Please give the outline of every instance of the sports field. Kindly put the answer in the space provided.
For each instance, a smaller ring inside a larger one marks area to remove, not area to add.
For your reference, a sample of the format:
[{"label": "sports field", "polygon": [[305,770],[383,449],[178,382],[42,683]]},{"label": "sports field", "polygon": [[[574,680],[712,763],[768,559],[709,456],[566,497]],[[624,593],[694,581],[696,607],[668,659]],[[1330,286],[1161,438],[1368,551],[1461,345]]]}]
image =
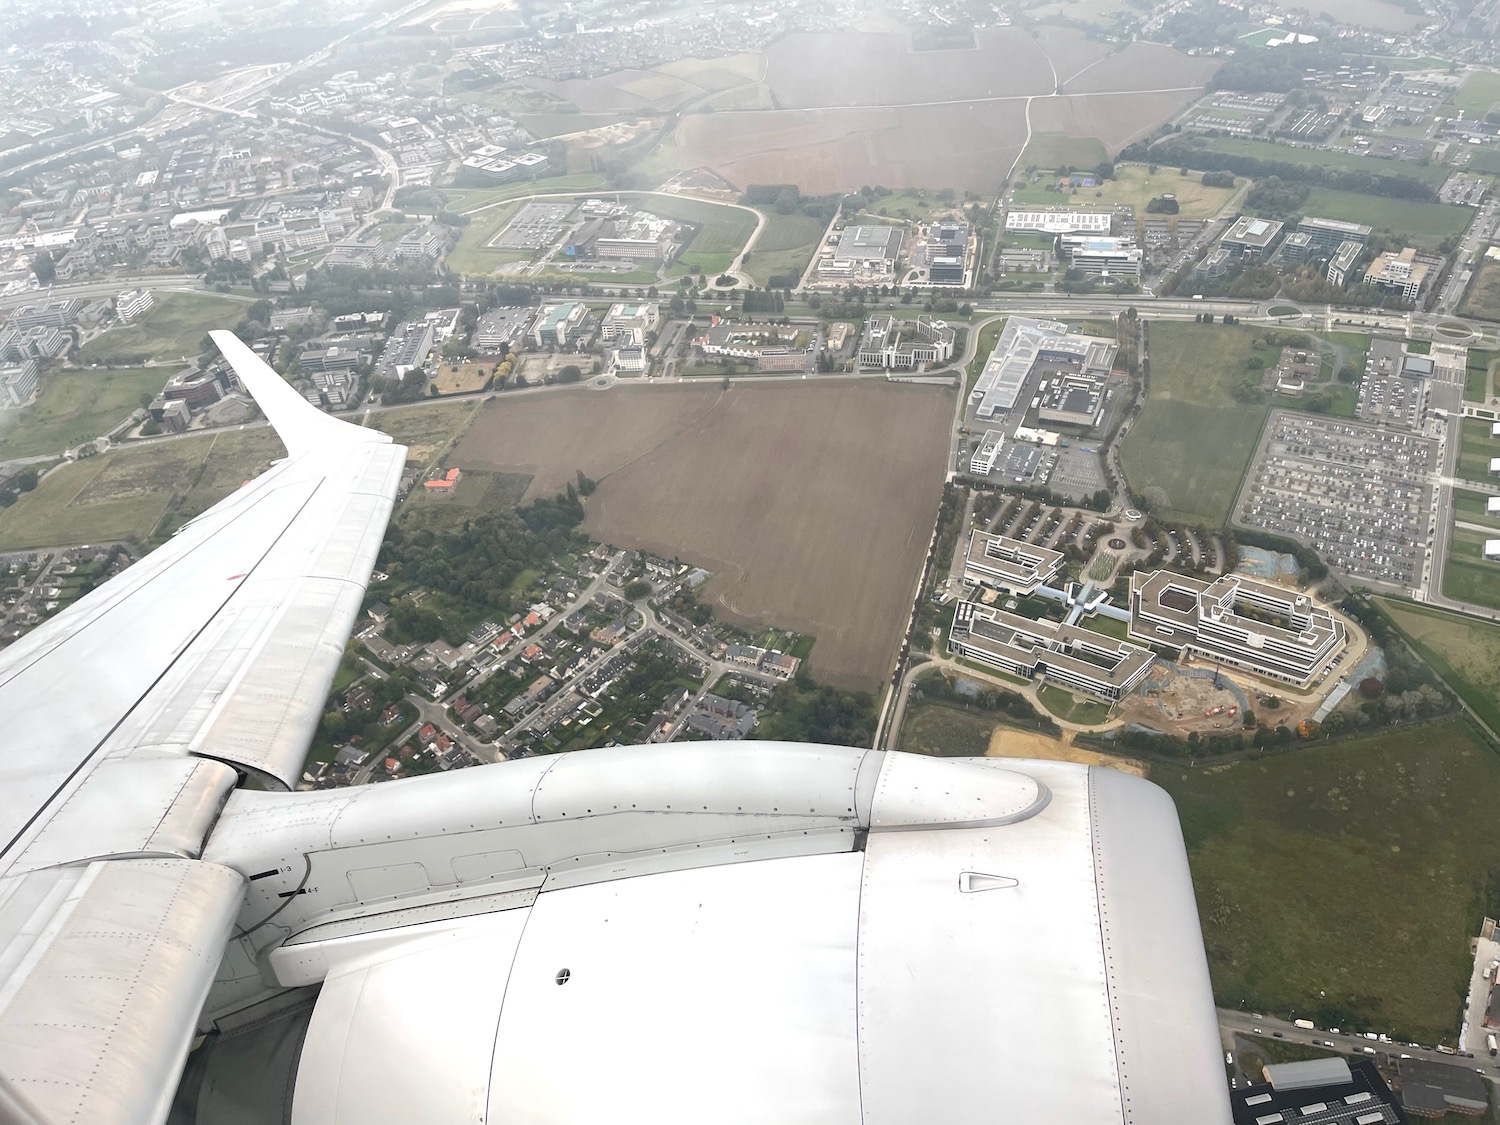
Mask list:
[{"label": "sports field", "polygon": [[87,363],[134,365],[155,361],[172,362],[197,357],[204,337],[211,329],[232,329],[244,315],[250,299],[202,293],[156,292],[154,307],[136,321],[107,331],[84,345],[80,351],[80,362]]},{"label": "sports field", "polygon": [[1316,187],[1311,190],[1302,210],[1305,215],[1367,224],[1378,230],[1408,236],[1419,243],[1434,246],[1445,238],[1462,234],[1475,214],[1474,208],[1438,203],[1424,203]]},{"label": "sports field", "polygon": [[1404,600],[1378,597],[1373,600],[1378,608],[1486,724],[1500,732],[1500,626],[1480,619]]},{"label": "sports field", "polygon": [[1151,322],[1148,331],[1151,378],[1147,403],[1125,437],[1119,456],[1131,488],[1153,502],[1154,510],[1170,519],[1216,527],[1227,522],[1268,411],[1266,403],[1237,403],[1232,391],[1246,376],[1245,361],[1257,354],[1270,366],[1278,349],[1255,346],[1257,331],[1248,327]]},{"label": "sports field", "polygon": [[1358,1027],[1424,1043],[1455,1042],[1471,965],[1467,942],[1485,912],[1493,915],[1500,878],[1500,853],[1475,843],[1474,826],[1489,824],[1500,795],[1500,759],[1458,720],[1202,768],[1158,766],[1151,775],[1176,801],[1188,849],[1216,999],[1220,1006],[1281,1013],[1294,1008],[1321,1026]]},{"label": "sports field", "polygon": [[808,264],[826,226],[821,220],[802,214],[783,215],[767,210],[766,223],[755,243],[746,271],[759,286],[766,286],[772,275],[795,275],[799,277]]},{"label": "sports field", "polygon": [[142,395],[155,396],[175,369],[167,368],[72,371],[54,370],[43,375],[38,401],[21,411],[0,414],[0,460],[59,452],[105,434],[140,408]]},{"label": "sports field", "polygon": [[585,531],[598,540],[690,561],[715,572],[702,594],[716,611],[746,626],[787,628],[819,638],[809,660],[812,674],[838,687],[876,689],[888,671],[907,616],[940,496],[954,401],[949,389],[895,384],[736,384],[728,391],[713,385],[664,388],[618,387],[604,392],[543,394],[499,399],[486,404],[452,455],[459,467],[533,476],[528,496],[552,495],[582,471],[601,483],[588,501]]}]

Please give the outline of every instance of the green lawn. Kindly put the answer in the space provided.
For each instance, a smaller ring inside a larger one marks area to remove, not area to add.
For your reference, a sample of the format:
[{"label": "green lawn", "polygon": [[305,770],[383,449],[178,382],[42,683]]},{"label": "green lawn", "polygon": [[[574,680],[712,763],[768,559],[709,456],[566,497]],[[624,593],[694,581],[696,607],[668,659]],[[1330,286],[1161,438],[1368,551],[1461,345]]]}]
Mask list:
[{"label": "green lawn", "polygon": [[913,701],[903,718],[899,749],[909,752],[943,756],[984,756],[997,721],[991,718],[938,703]]},{"label": "green lawn", "polygon": [[1471,349],[1468,353],[1468,361],[1463,398],[1466,402],[1485,403],[1490,396],[1491,381],[1490,370],[1497,358],[1497,353]]},{"label": "green lawn", "polygon": [[1375,196],[1314,186],[1302,208],[1304,214],[1322,218],[1365,223],[1378,230],[1406,236],[1415,241],[1435,245],[1447,237],[1462,234],[1475,214],[1475,209],[1455,205],[1419,202]]},{"label": "green lawn", "polygon": [[90,341],[80,351],[80,361],[84,363],[135,365],[153,360],[174,361],[198,356],[204,335],[212,329],[231,329],[241,320],[249,303],[247,299],[201,293],[157,292],[153,309],[136,321],[110,330]]},{"label": "green lawn", "polygon": [[1490,421],[1482,419],[1466,418],[1461,420],[1461,442],[1457,470],[1457,476],[1471,481],[1482,482],[1494,479],[1500,482],[1500,478],[1491,478],[1489,471],[1490,459],[1500,456],[1500,442],[1489,438]]},{"label": "green lawn", "polygon": [[106,433],[139,408],[141,395],[156,395],[174,368],[70,371],[54,370],[42,376],[42,390],[36,403],[7,418],[7,427],[0,431],[0,460],[59,452]]},{"label": "green lawn", "polygon": [[1500,74],[1476,71],[1468,75],[1453,97],[1453,103],[1456,108],[1463,110],[1468,118],[1483,117],[1500,99]]},{"label": "green lawn", "polygon": [[765,226],[756,242],[746,270],[757,285],[766,286],[773,275],[796,275],[799,279],[816,249],[826,226],[821,220],[801,214],[783,215],[767,211]]},{"label": "green lawn", "polygon": [[1127,639],[1128,629],[1128,622],[1119,620],[1097,613],[1082,619],[1079,623],[1080,627],[1107,636],[1121,640]]},{"label": "green lawn", "polygon": [[1500,760],[1457,720],[1206,768],[1158,767],[1152,776],[1176,801],[1187,844],[1216,999],[1222,1007],[1284,1012],[1294,1008],[1320,1025],[1355,1026],[1425,1043],[1455,1041],[1471,966],[1468,941],[1484,913],[1497,907],[1490,889],[1500,883],[1500,854],[1475,842],[1474,827],[1490,823],[1500,795]]},{"label": "green lawn", "polygon": [[1315,167],[1367,172],[1380,175],[1410,177],[1435,186],[1442,183],[1450,171],[1440,166],[1423,166],[1410,162],[1367,157],[1354,152],[1298,148],[1265,141],[1234,138],[1213,138],[1204,147],[1205,151],[1247,156],[1261,160]]},{"label": "green lawn", "polygon": [[1500,627],[1491,622],[1412,602],[1381,597],[1373,599],[1378,609],[1486,724],[1500,731]]},{"label": "green lawn", "polygon": [[1154,321],[1147,329],[1151,367],[1150,393],[1143,411],[1126,436],[1121,449],[1122,466],[1134,491],[1156,499],[1159,514],[1186,522],[1220,526],[1227,522],[1268,410],[1268,405],[1236,402],[1232,391],[1246,376],[1245,361],[1256,354],[1270,366],[1278,349],[1255,346],[1256,329]]},{"label": "green lawn", "polygon": [[1500,563],[1487,560],[1482,556],[1486,539],[1500,538],[1500,532],[1483,532],[1455,527],[1452,531],[1442,577],[1445,596],[1473,604],[1500,609]]},{"label": "green lawn", "polygon": [[711,278],[729,268],[755,228],[756,220],[752,213],[735,207],[691,199],[657,195],[638,197],[636,204],[642,209],[661,216],[695,224],[696,232],[669,272],[673,276],[686,273],[688,266],[697,265],[707,277]]},{"label": "green lawn", "polygon": [[1358,375],[1362,375],[1371,336],[1367,333],[1348,331],[1333,331],[1321,334],[1323,338],[1336,345],[1346,348],[1345,361],[1347,367]]},{"label": "green lawn", "polygon": [[1179,206],[1178,218],[1210,218],[1218,214],[1234,194],[1235,189],[1203,186],[1201,172],[1182,176],[1178,167],[1161,166],[1153,175],[1147,164],[1124,163],[1115,166],[1115,178],[1097,185],[1063,193],[1045,191],[1046,180],[1016,191],[1015,200],[1020,204],[1043,206],[1077,206],[1087,208],[1128,206],[1143,220],[1146,216],[1145,208],[1152,198],[1168,194],[1176,195]]},{"label": "green lawn", "polygon": [[512,200],[532,195],[589,190],[604,185],[603,177],[595,173],[579,173],[510,184],[499,187],[466,189],[444,188],[442,191],[450,210],[460,213],[467,213],[485,205],[501,201]]},{"label": "green lawn", "polygon": [[1038,698],[1045,709],[1058,718],[1070,722],[1088,725],[1103,723],[1108,720],[1110,709],[1107,703],[1073,692],[1066,688],[1051,684],[1045,684],[1038,689]]},{"label": "green lawn", "polygon": [[[1487,501],[1489,494],[1454,488],[1452,493],[1456,515],[1465,522],[1494,527],[1500,532],[1500,517],[1490,516],[1487,511]],[[1494,494],[1500,494],[1499,486]]]},{"label": "green lawn", "polygon": [[463,228],[454,249],[447,255],[446,262],[448,267],[462,274],[473,275],[491,273],[502,265],[531,259],[531,252],[492,248],[489,243],[510,221],[523,204],[518,201],[510,201],[490,206],[471,215],[469,225]]},{"label": "green lawn", "polygon": [[997,339],[1004,329],[1007,318],[1000,318],[981,329],[974,357],[970,363],[966,378],[965,395],[971,391],[994,349]]},{"label": "green lawn", "polygon": [[938,210],[947,210],[957,205],[959,199],[956,195],[949,201],[939,200],[934,192],[920,188],[895,190],[887,195],[877,195],[871,201],[869,206],[856,215],[851,215],[847,207],[844,213],[845,219],[851,222],[863,215],[879,219],[899,218],[915,221],[925,220]]}]

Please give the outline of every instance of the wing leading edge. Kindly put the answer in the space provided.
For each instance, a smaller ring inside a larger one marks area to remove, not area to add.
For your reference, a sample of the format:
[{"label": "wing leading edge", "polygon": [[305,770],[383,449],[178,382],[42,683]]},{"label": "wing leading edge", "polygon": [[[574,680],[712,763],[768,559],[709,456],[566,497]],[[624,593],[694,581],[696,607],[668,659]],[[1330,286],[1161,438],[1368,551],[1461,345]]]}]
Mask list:
[{"label": "wing leading edge", "polygon": [[245,891],[241,874],[198,858],[229,794],[244,774],[280,790],[294,785],[365,591],[397,490],[406,450],[382,433],[342,422],[313,408],[230,332],[211,336],[286,445],[291,456],[196,518],[156,551],[0,654],[0,711],[8,721],[0,756],[0,1049],[0,1111],[13,1102],[38,1121],[107,1121],[127,1125],[161,1120]]}]

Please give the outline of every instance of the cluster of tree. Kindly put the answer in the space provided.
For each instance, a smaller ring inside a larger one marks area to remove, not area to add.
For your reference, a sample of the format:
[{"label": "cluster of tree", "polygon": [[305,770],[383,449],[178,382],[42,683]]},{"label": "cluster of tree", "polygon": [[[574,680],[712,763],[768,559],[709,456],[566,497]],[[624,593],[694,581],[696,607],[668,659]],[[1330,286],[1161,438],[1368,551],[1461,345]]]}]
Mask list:
[{"label": "cluster of tree", "polygon": [[[380,716],[388,707],[401,704],[406,695],[416,690],[416,685],[409,672],[399,668],[379,680],[369,676],[358,685],[371,696],[370,701],[347,712],[337,708],[331,709],[322,716],[315,739],[318,744],[333,745],[349,740],[372,741],[383,739],[392,732],[380,722]],[[354,658],[346,653],[345,661],[349,662]]]},{"label": "cluster of tree", "polygon": [[[804,214],[827,225],[839,209],[844,197],[837,195],[804,196],[795,184],[751,184],[739,201],[749,206],[773,208],[777,213],[785,215]],[[863,206],[863,197],[859,197],[859,206]]]},{"label": "cluster of tree", "polygon": [[538,500],[524,507],[487,513],[463,522],[462,527],[439,530],[406,528],[398,522],[391,523],[382,547],[380,567],[390,575],[393,589],[404,590],[420,586],[443,596],[443,606],[457,610],[449,617],[426,601],[418,607],[398,598],[392,605],[392,622],[397,638],[418,643],[444,637],[451,643],[460,643],[473,618],[508,614],[522,608],[510,585],[525,569],[543,566],[573,546],[574,531],[584,516],[576,487],[569,483],[565,496]]},{"label": "cluster of tree", "polygon": [[1245,196],[1246,207],[1265,218],[1285,220],[1300,216],[1311,189],[1307,183],[1294,181],[1289,182],[1278,176],[1272,176],[1255,184]]},{"label": "cluster of tree", "polygon": [[875,701],[868,692],[847,692],[814,683],[806,673],[800,669],[794,680],[776,689],[753,734],[756,739],[858,746],[872,744],[877,719]]},{"label": "cluster of tree", "polygon": [[366,270],[347,266],[321,268],[309,272],[303,294],[335,316],[377,307],[391,310],[397,320],[405,319],[410,312],[420,307],[452,307],[462,303],[457,279],[450,277],[435,278],[430,266],[419,264],[401,264]]},{"label": "cluster of tree", "polygon": [[1236,178],[1231,172],[1223,171],[1210,171],[1203,173],[1201,181],[1204,186],[1223,188],[1234,188],[1236,184]]},{"label": "cluster of tree", "polygon": [[1209,81],[1208,88],[1214,90],[1287,92],[1301,89],[1307,70],[1337,66],[1339,55],[1326,49],[1320,44],[1291,44],[1272,50],[1241,50],[1227,60]]},{"label": "cluster of tree", "polygon": [[1283,180],[1304,181],[1342,190],[1391,198],[1428,202],[1437,199],[1434,190],[1421,180],[1396,172],[1389,173],[1340,168],[1327,165],[1302,164],[1213,151],[1208,148],[1208,141],[1173,137],[1148,147],[1147,142],[1136,142],[1121,153],[1121,159],[1157,161],[1205,171],[1227,171],[1259,181],[1275,176]]},{"label": "cluster of tree", "polygon": [[747,313],[756,312],[779,314],[783,313],[785,308],[785,297],[781,291],[769,290],[748,290],[743,293],[741,303],[742,310]]},{"label": "cluster of tree", "polygon": [[1175,195],[1164,195],[1151,198],[1146,205],[1146,212],[1156,214],[1179,214],[1180,207]]}]

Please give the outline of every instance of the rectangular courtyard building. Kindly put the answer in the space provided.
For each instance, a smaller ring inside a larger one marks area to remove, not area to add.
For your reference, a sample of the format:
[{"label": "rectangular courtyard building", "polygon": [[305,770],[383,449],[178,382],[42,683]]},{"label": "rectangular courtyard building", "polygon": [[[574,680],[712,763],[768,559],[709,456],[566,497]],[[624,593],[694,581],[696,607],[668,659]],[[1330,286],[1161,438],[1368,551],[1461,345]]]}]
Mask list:
[{"label": "rectangular courtyard building", "polygon": [[1232,574],[1210,581],[1163,571],[1134,573],[1131,577],[1129,637],[1141,642],[1173,647],[1265,677],[1306,688],[1343,651],[1348,639],[1343,621],[1304,594]]},{"label": "rectangular courtyard building", "polygon": [[857,364],[862,369],[915,370],[951,360],[956,340],[956,329],[944,322],[925,315],[920,316],[914,321],[905,321],[889,315],[873,315],[868,318],[857,349]]},{"label": "rectangular courtyard building", "polygon": [[1118,701],[1140,684],[1155,660],[1148,649],[1082,628],[1047,620],[1034,620],[972,601],[958,603],[949,639],[949,651],[1027,678],[1035,676],[1108,701]]},{"label": "rectangular courtyard building", "polygon": [[1051,581],[1061,568],[1065,556],[1059,552],[1004,536],[975,530],[971,534],[965,557],[964,580],[968,584],[987,587],[1016,594],[1028,594]]}]

